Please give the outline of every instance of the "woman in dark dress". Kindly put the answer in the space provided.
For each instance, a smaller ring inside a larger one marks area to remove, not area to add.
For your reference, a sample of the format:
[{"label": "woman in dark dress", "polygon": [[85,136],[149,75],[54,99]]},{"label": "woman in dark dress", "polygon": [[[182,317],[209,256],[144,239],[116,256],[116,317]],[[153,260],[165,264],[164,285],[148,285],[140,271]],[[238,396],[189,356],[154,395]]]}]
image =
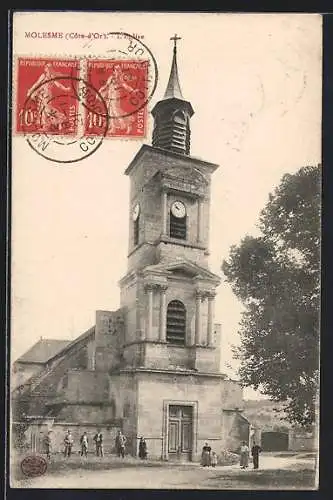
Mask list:
[{"label": "woman in dark dress", "polygon": [[144,437],[141,437],[139,443],[139,457],[142,459],[146,459],[147,457],[147,445],[145,440]]},{"label": "woman in dark dress", "polygon": [[206,442],[202,449],[202,464],[205,468],[205,466],[210,466],[211,464],[211,448],[208,444],[207,442]]}]

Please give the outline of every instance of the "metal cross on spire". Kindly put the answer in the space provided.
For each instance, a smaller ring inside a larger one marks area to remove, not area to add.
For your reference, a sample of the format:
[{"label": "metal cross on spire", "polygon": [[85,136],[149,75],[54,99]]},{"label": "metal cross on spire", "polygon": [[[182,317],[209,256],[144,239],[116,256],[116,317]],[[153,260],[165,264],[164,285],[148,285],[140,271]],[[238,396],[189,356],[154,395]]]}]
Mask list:
[{"label": "metal cross on spire", "polygon": [[163,99],[174,98],[183,99],[180,87],[178,74],[177,61],[177,41],[181,39],[176,33],[170,40],[174,41],[173,56],[170,75],[169,80],[165,94]]},{"label": "metal cross on spire", "polygon": [[182,37],[177,36],[177,34],[174,35],[174,36],[169,39],[174,41],[174,52],[176,52],[177,48],[177,41],[182,39],[180,38]]}]

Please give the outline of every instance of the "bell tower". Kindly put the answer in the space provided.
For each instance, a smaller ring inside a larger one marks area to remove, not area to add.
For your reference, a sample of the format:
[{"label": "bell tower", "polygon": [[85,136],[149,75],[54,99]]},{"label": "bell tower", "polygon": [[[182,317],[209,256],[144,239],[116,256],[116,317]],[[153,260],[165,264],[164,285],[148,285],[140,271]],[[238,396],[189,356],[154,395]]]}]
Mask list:
[{"label": "bell tower", "polygon": [[177,41],[182,39],[176,35],[170,39],[174,41],[173,56],[170,75],[168,83],[163,99],[157,103],[152,110],[152,114],[154,118],[154,126],[152,142],[153,146],[166,149],[177,153],[190,155],[190,119],[194,113],[191,103],[187,101],[183,98],[179,81],[177,61]]},{"label": "bell tower", "polygon": [[127,366],[154,369],[219,373],[220,350],[219,345],[219,329],[214,323],[214,298],[221,279],[209,270],[208,260],[211,178],[218,165],[190,156],[190,119],[194,113],[191,104],[183,98],[179,81],[177,62],[177,41],[181,39],[175,35],[170,76],[163,99],[156,103],[152,111],[154,122],[152,146],[143,145],[125,171],[130,180],[128,272],[120,282],[121,294],[121,306],[126,310],[124,359]]}]

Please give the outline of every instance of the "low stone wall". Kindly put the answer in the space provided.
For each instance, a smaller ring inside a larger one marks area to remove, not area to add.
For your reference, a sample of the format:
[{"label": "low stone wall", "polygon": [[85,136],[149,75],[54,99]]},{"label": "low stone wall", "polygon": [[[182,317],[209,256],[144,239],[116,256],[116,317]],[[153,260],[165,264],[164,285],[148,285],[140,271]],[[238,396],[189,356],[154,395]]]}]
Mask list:
[{"label": "low stone wall", "polygon": [[[85,431],[88,436],[89,452],[95,451],[95,445],[93,438],[97,431],[99,430],[103,433],[104,451],[106,454],[111,453],[115,453],[115,440],[117,431],[121,429],[120,425],[109,425],[85,423],[49,422],[49,423],[30,424],[25,430],[23,439],[21,439],[21,444],[17,447],[24,452],[29,452],[45,453],[45,438],[51,430],[52,448],[53,453],[62,453],[64,450],[64,439],[67,429],[71,431],[74,442],[72,452],[76,454],[80,453],[80,438]],[[18,440],[15,434],[19,425],[15,424],[13,428],[12,440],[13,446],[17,445]]]}]

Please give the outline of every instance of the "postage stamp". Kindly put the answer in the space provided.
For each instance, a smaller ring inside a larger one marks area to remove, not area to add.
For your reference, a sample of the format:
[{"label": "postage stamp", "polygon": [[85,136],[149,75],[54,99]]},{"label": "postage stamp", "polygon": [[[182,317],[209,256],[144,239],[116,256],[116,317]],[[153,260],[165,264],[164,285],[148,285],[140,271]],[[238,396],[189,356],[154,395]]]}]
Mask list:
[{"label": "postage stamp", "polygon": [[[147,108],[145,105],[147,98],[148,61],[128,60],[100,60],[96,59],[87,61],[87,82],[98,91],[100,95],[96,94],[96,99],[104,98],[107,108],[109,120],[109,125],[107,133],[107,137],[118,136],[124,136],[141,137],[145,136],[147,116]],[[104,127],[105,118],[98,114],[91,108],[95,101],[88,96],[86,103],[85,135],[100,135]]]},{"label": "postage stamp", "polygon": [[[82,59],[33,58],[21,57],[17,60],[16,89],[14,112],[15,118],[14,129],[17,135],[23,134],[30,147],[46,159],[59,163],[71,163],[79,161],[93,153],[101,144],[108,130],[109,120],[107,108],[104,98],[87,82],[79,77],[82,73]],[[94,101],[89,105],[96,115],[103,115],[103,125],[99,130],[98,137],[86,137],[85,132],[86,109],[88,96]]]},{"label": "postage stamp", "polygon": [[[16,133],[33,134],[40,133],[65,136],[76,135],[78,131],[78,102],[72,89],[77,90],[80,65],[80,60],[33,58],[19,58],[18,64],[16,108]],[[73,76],[76,80],[68,80]]]},{"label": "postage stamp", "polygon": [[[150,60],[132,59],[88,59],[81,56],[75,59],[19,57],[17,64],[14,129],[16,134],[24,134],[29,144],[43,153],[46,148],[50,149],[50,144],[74,144],[69,139],[100,137],[119,137],[138,138],[145,137],[147,129],[147,103],[150,97],[149,70],[151,64]],[[68,162],[75,161],[73,156],[70,152]],[[68,161],[60,154],[60,163]],[[60,148],[63,154],[64,149]],[[54,158],[58,158],[55,153]]]}]

